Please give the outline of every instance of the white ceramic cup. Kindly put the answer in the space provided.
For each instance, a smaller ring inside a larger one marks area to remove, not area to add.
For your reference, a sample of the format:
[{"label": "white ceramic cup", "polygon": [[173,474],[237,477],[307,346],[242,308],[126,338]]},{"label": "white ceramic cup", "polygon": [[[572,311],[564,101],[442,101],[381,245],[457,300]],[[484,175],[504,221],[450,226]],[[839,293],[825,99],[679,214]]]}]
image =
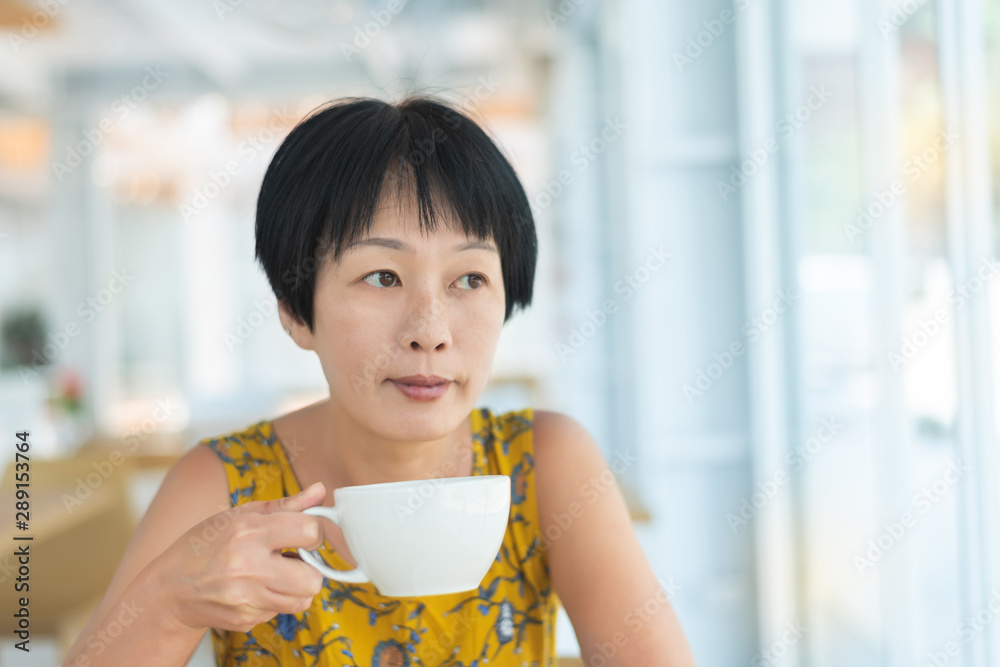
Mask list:
[{"label": "white ceramic cup", "polygon": [[351,583],[373,582],[382,595],[398,597],[417,597],[466,591],[477,588],[499,552],[508,523],[510,504],[510,478],[505,474],[381,483],[337,488],[334,492],[335,507],[318,506],[306,509],[305,513],[327,518],[340,526],[357,567],[351,570],[337,570],[328,566],[315,551],[297,549],[303,560],[319,570],[328,579]]}]

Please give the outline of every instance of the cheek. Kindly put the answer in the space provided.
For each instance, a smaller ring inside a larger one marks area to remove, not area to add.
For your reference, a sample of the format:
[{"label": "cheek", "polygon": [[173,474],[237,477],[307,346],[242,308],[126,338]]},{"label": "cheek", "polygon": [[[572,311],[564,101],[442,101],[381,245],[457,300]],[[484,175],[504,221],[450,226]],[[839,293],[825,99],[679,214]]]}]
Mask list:
[{"label": "cheek", "polygon": [[324,356],[330,360],[332,367],[327,370],[339,375],[352,375],[363,374],[366,369],[370,372],[373,364],[378,365],[384,355],[387,341],[385,337],[390,329],[385,319],[370,309],[354,307],[349,304],[326,316],[324,323]]},{"label": "cheek", "polygon": [[493,358],[502,327],[503,311],[497,316],[493,308],[472,309],[454,323],[453,335],[456,342],[469,363],[481,364],[487,373],[492,368]]}]

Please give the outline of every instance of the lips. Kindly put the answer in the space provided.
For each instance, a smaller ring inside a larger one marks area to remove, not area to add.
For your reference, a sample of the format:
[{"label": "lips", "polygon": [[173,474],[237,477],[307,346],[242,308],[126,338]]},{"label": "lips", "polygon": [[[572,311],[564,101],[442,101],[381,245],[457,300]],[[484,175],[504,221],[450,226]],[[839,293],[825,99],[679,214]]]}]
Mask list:
[{"label": "lips", "polygon": [[419,386],[426,387],[449,383],[450,379],[435,375],[412,375],[393,379],[394,382],[415,386]]},{"label": "lips", "polygon": [[453,381],[434,375],[429,376],[417,375],[412,375],[391,380],[394,386],[398,388],[404,395],[413,400],[420,401],[432,401],[444,396]]}]

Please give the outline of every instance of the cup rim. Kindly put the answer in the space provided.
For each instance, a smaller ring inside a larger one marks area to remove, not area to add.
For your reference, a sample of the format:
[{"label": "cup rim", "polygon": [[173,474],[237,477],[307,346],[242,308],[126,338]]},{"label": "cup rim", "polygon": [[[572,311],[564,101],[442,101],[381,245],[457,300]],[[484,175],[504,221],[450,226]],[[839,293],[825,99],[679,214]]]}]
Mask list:
[{"label": "cup rim", "polygon": [[334,490],[335,496],[342,493],[351,494],[364,493],[370,491],[390,490],[410,486],[417,486],[425,482],[429,482],[433,485],[460,486],[465,484],[495,482],[504,478],[509,479],[509,475],[478,475],[443,478],[431,478],[378,483],[340,487]]}]

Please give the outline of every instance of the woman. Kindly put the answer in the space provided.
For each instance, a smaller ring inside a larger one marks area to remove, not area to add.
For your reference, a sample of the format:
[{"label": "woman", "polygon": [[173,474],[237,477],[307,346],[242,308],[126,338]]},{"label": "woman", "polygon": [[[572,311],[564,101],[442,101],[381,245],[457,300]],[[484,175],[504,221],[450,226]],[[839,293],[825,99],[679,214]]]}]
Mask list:
[{"label": "woman", "polygon": [[[556,605],[566,607],[587,664],[694,665],[676,617],[638,544],[624,502],[600,450],[579,423],[561,414],[528,408],[499,415],[475,405],[488,380],[500,331],[515,309],[530,305],[536,259],[536,237],[529,203],[513,169],[487,135],[469,118],[439,101],[415,96],[395,105],[371,99],[343,99],[318,110],[300,123],[281,144],[265,175],[257,204],[256,253],[277,296],[281,323],[297,346],[316,353],[329,386],[329,399],[226,436],[203,440],[172,467],[133,538],[106,595],[68,656],[64,665],[184,665],[206,631],[210,631],[219,665],[553,665]],[[297,548],[318,549],[335,568],[356,566],[338,526],[300,511],[332,500],[335,488],[378,482],[505,473],[512,479],[511,516],[500,552],[477,591],[415,599],[384,597],[372,586],[329,581],[295,556]]]}]

